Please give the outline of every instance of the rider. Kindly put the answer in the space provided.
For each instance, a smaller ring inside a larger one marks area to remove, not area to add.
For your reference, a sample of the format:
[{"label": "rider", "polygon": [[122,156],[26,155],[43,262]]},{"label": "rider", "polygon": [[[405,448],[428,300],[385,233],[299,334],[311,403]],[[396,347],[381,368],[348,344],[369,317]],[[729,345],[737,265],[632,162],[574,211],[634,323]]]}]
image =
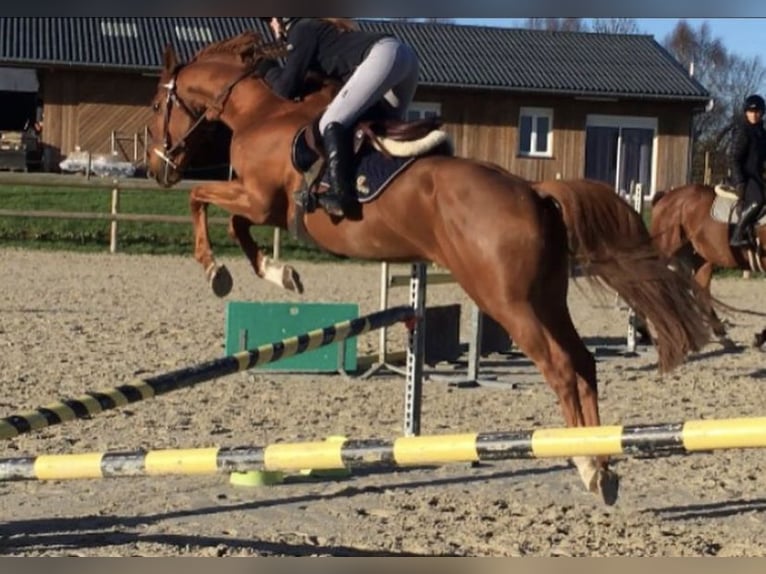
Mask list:
[{"label": "rider", "polygon": [[386,34],[359,30],[354,22],[346,19],[296,18],[273,18],[266,18],[275,36],[288,42],[288,54],[283,68],[273,68],[264,76],[273,90],[283,98],[292,99],[300,97],[306,73],[310,70],[319,72],[342,83],[342,87],[319,120],[319,129],[326,152],[331,189],[322,195],[321,202],[328,213],[342,217],[355,201],[351,178],[352,144],[349,131],[362,114],[377,103],[382,102],[385,115],[393,119],[404,119],[417,87],[419,60],[413,48]]},{"label": "rider", "polygon": [[756,220],[766,200],[764,193],[765,184],[764,177],[764,163],[766,159],[766,131],[763,124],[763,119],[766,103],[762,97],[754,94],[747,97],[744,103],[744,120],[735,125],[729,157],[732,183],[737,189],[738,195],[742,198],[743,206],[739,219],[730,241],[731,247],[740,247],[750,245],[745,232]]}]

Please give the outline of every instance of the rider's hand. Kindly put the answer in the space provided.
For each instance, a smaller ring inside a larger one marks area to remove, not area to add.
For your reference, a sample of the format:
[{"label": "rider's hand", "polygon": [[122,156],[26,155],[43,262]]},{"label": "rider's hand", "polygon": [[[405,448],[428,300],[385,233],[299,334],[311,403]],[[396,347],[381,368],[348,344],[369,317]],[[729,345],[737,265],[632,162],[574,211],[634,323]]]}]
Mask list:
[{"label": "rider's hand", "polygon": [[255,65],[255,70],[260,77],[265,77],[270,70],[279,66],[278,61],[271,59],[262,59]]}]

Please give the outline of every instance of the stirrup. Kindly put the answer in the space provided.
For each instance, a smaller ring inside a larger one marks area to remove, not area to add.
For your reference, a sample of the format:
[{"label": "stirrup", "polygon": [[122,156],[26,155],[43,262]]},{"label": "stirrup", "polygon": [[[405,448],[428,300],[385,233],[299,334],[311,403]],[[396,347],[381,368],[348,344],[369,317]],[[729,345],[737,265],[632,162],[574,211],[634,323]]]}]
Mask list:
[{"label": "stirrup", "polygon": [[729,246],[732,247],[739,247],[737,248],[746,247],[750,248],[754,247],[754,242],[750,234],[750,233],[743,231],[742,235],[738,238],[732,237],[729,241]]},{"label": "stirrup", "polygon": [[330,215],[338,217],[346,217],[345,203],[340,195],[330,191],[318,195],[318,204]]}]

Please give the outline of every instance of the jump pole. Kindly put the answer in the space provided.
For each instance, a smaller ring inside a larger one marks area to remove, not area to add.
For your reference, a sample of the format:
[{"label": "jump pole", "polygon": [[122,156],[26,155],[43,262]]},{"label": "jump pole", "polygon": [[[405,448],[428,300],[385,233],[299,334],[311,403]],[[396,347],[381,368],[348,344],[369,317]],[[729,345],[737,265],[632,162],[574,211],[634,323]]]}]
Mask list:
[{"label": "jump pole", "polygon": [[402,437],[391,440],[372,439],[273,444],[265,447],[254,446],[52,455],[0,459],[0,481],[57,480],[167,475],[194,475],[258,471],[298,471],[308,468],[316,470],[366,469],[383,471],[408,466],[425,466],[515,459],[627,455],[656,456],[678,455],[704,451],[766,447],[766,417],[691,421],[665,424],[540,429],[521,431]]},{"label": "jump pole", "polygon": [[[637,345],[636,336],[637,332],[636,328],[637,318],[635,311],[631,308],[628,315],[627,348],[627,352],[635,354]],[[643,217],[643,193],[641,183],[633,183],[631,187],[632,194],[633,208],[637,211],[639,215]]]},{"label": "jump pole", "polygon": [[[412,307],[400,306],[338,323],[256,348],[145,379],[138,379],[120,386],[99,391],[87,393],[74,399],[68,399],[33,410],[0,419],[0,439],[10,439],[20,435],[72,420],[88,418],[107,410],[115,409],[133,403],[229,375],[325,346],[400,322],[417,324],[415,311]],[[421,381],[408,381],[408,385],[419,385]],[[419,410],[412,414],[419,419]],[[419,358],[422,366],[422,351]],[[413,365],[417,362],[413,357]]]}]

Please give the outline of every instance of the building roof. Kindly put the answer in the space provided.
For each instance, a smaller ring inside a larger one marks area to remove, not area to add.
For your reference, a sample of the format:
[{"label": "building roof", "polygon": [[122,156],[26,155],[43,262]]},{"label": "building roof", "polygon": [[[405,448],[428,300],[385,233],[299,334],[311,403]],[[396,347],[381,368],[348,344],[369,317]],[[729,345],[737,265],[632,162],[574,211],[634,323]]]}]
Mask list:
[{"label": "building roof", "polygon": [[238,34],[247,29],[255,29],[266,35],[268,31],[266,24],[257,18],[151,17],[0,17],[0,64],[11,64],[31,66],[84,67],[156,71],[161,68],[163,50],[168,43],[173,43],[182,59],[188,59],[203,46]]},{"label": "building roof", "polygon": [[[389,20],[359,20],[362,29],[392,33],[414,47],[421,58],[420,83],[427,86],[545,93],[591,97],[613,97],[704,102],[710,97],[706,89],[686,72],[682,66],[649,35],[634,35],[546,31]],[[257,18],[229,17],[101,17],[87,18],[65,17],[0,17],[0,65],[100,68],[155,72],[159,70],[164,47],[172,42],[182,59],[189,59],[201,46],[253,29],[268,35],[267,25]]]}]

